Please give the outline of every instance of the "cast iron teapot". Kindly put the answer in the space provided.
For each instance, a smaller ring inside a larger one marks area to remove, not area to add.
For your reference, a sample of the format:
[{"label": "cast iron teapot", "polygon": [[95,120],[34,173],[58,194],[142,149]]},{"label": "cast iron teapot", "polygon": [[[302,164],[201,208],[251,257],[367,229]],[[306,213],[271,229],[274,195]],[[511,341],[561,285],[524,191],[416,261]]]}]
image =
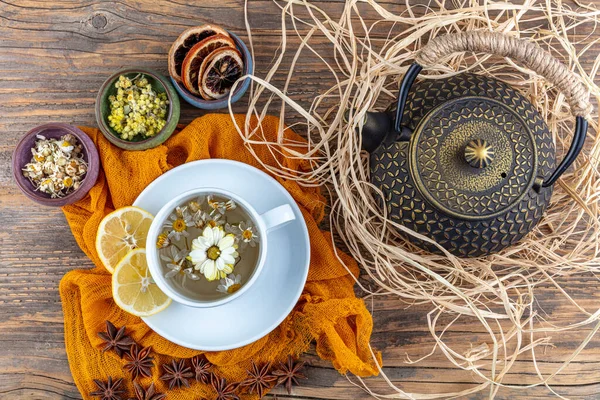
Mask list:
[{"label": "cast iron teapot", "polygon": [[[368,112],[362,127],[362,148],[370,153],[371,182],[382,191],[386,208],[391,219],[435,241],[454,255],[461,257],[474,257],[494,253],[516,242],[533,229],[542,216],[551,198],[553,184],[573,162],[582,148],[587,130],[586,116],[590,112],[589,95],[579,78],[556,59],[533,43],[492,32],[468,32],[437,37],[422,48],[401,82],[396,107],[382,113]],[[423,67],[436,64],[439,59],[460,51],[478,51],[512,58],[555,84],[566,97],[577,120],[572,145],[562,161],[555,168],[555,147],[547,125],[533,105],[520,93],[507,84],[490,77],[466,73],[445,79],[414,80]],[[410,240],[419,246],[434,252],[441,252],[436,245],[410,236]]]}]

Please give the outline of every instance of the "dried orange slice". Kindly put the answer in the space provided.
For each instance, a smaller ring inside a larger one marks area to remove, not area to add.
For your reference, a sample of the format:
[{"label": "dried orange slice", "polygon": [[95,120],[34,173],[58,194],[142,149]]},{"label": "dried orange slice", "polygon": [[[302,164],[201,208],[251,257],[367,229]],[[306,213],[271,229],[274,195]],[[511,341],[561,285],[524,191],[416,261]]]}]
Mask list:
[{"label": "dried orange slice", "polygon": [[229,35],[224,29],[213,25],[204,25],[202,26],[189,28],[182,33],[172,45],[169,52],[168,61],[169,74],[177,81],[181,82],[181,76],[182,64],[188,52],[194,45],[211,36],[218,35],[223,35],[228,37]]},{"label": "dried orange slice", "polygon": [[192,93],[196,95],[201,95],[198,88],[199,84],[199,76],[200,67],[204,59],[215,50],[222,47],[226,47],[235,48],[235,44],[230,37],[222,35],[214,35],[203,40],[192,47],[187,54],[182,65],[181,75],[182,81],[186,88]]},{"label": "dried orange slice", "polygon": [[200,70],[200,80],[199,85],[201,89],[200,92],[205,99],[219,99],[225,97],[229,92],[235,81],[243,75],[244,64],[240,52],[235,49],[227,48],[220,48],[212,52],[202,63]]}]

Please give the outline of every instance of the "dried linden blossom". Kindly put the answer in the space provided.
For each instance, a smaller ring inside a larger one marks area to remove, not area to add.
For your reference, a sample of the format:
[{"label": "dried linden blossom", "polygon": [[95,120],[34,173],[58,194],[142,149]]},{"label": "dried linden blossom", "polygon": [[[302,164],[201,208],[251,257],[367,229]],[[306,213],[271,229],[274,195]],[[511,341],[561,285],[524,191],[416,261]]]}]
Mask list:
[{"label": "dried linden blossom", "polygon": [[166,124],[169,102],[166,93],[157,93],[144,75],[139,74],[131,80],[122,74],[114,85],[117,90],[116,95],[109,96],[110,108],[111,113],[108,117],[109,126],[124,140],[145,139],[154,136],[162,130]]},{"label": "dried linden blossom", "polygon": [[62,198],[79,188],[88,168],[87,164],[83,158],[83,147],[72,134],[67,134],[58,139],[54,138],[48,139],[41,135],[37,135],[37,140],[32,150],[32,159],[22,170],[24,177],[28,178],[36,190],[50,195],[51,198]]}]

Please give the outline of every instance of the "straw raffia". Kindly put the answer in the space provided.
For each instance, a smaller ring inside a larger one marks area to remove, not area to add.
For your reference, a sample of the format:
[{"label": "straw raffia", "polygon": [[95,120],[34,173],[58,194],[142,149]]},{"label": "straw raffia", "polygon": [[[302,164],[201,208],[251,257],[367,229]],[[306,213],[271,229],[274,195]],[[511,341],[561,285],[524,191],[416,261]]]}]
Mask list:
[{"label": "straw raffia", "polygon": [[[470,372],[480,384],[458,393],[423,394],[405,392],[382,375],[392,390],[387,395],[364,388],[376,398],[417,399],[458,397],[485,390],[492,398],[502,386],[519,388],[543,385],[558,395],[551,386],[552,380],[583,350],[600,327],[600,308],[586,310],[560,283],[575,276],[593,277],[600,270],[600,194],[598,113],[589,113],[590,131],[586,148],[571,168],[556,184],[549,210],[536,228],[519,243],[492,256],[470,259],[428,253],[413,246],[405,237],[417,234],[390,220],[377,204],[382,193],[370,184],[366,153],[360,151],[360,134],[355,133],[367,110],[384,110],[395,98],[399,81],[423,44],[443,34],[478,31],[500,32],[537,43],[579,76],[594,105],[600,98],[600,89],[596,83],[600,61],[597,55],[599,36],[596,31],[600,11],[589,6],[557,0],[509,2],[484,0],[432,1],[428,5],[405,3],[406,10],[396,15],[372,0],[340,2],[337,15],[329,15],[314,3],[303,0],[284,0],[273,3],[281,9],[281,44],[269,70],[263,77],[254,76],[247,114],[262,118],[269,113],[281,117],[281,133],[285,123],[309,138],[310,148],[307,153],[299,144],[284,140],[270,141],[248,125],[237,127],[249,150],[266,145],[270,151],[309,161],[313,168],[305,173],[265,165],[272,173],[308,185],[326,185],[333,200],[330,216],[331,227],[363,268],[366,278],[359,281],[362,289],[374,295],[392,295],[408,303],[429,304],[428,329],[436,343],[430,354],[440,350],[456,367]],[[420,75],[420,79],[439,79],[466,71],[495,76],[522,91],[541,112],[554,136],[559,160],[569,146],[575,113],[588,113],[589,109],[577,100],[571,103],[557,85],[524,66],[507,58],[478,53],[459,53],[442,61],[436,60]],[[299,60],[308,57],[321,62],[330,74],[320,79],[333,84],[310,104],[299,104],[290,93]],[[551,344],[553,333],[578,330],[591,329],[585,339],[550,373],[542,373],[538,364],[539,352]],[[543,312],[536,302],[545,285],[555,287],[565,303],[574,306],[571,324],[561,325]],[[478,321],[488,336],[467,352],[456,350],[461,344],[448,341],[443,333],[454,324]],[[511,386],[502,381],[517,361],[529,359],[539,378],[533,385]],[[379,19],[368,23],[363,17],[367,12]],[[252,47],[252,30],[247,17],[247,29]],[[592,58],[585,68],[579,60]]]}]

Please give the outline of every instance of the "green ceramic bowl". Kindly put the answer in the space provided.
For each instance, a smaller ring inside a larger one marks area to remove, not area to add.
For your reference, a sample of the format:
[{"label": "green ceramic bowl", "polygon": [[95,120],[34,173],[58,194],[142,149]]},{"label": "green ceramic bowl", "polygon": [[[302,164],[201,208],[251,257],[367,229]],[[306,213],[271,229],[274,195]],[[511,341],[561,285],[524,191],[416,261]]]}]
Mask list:
[{"label": "green ceramic bowl", "polygon": [[[128,68],[119,71],[108,78],[101,87],[96,100],[95,108],[96,120],[101,131],[110,142],[119,147],[128,150],[144,150],[158,146],[168,139],[175,130],[180,117],[180,104],[178,95],[169,80],[159,73],[149,69],[141,68]],[[147,139],[133,140],[123,140],[119,136],[109,125],[107,117],[110,115],[110,104],[108,97],[116,94],[115,83],[121,74],[131,79],[139,74],[143,74],[149,81],[155,91],[159,93],[166,93],[169,101],[169,107],[167,117],[167,123],[163,129],[156,135]]]}]

